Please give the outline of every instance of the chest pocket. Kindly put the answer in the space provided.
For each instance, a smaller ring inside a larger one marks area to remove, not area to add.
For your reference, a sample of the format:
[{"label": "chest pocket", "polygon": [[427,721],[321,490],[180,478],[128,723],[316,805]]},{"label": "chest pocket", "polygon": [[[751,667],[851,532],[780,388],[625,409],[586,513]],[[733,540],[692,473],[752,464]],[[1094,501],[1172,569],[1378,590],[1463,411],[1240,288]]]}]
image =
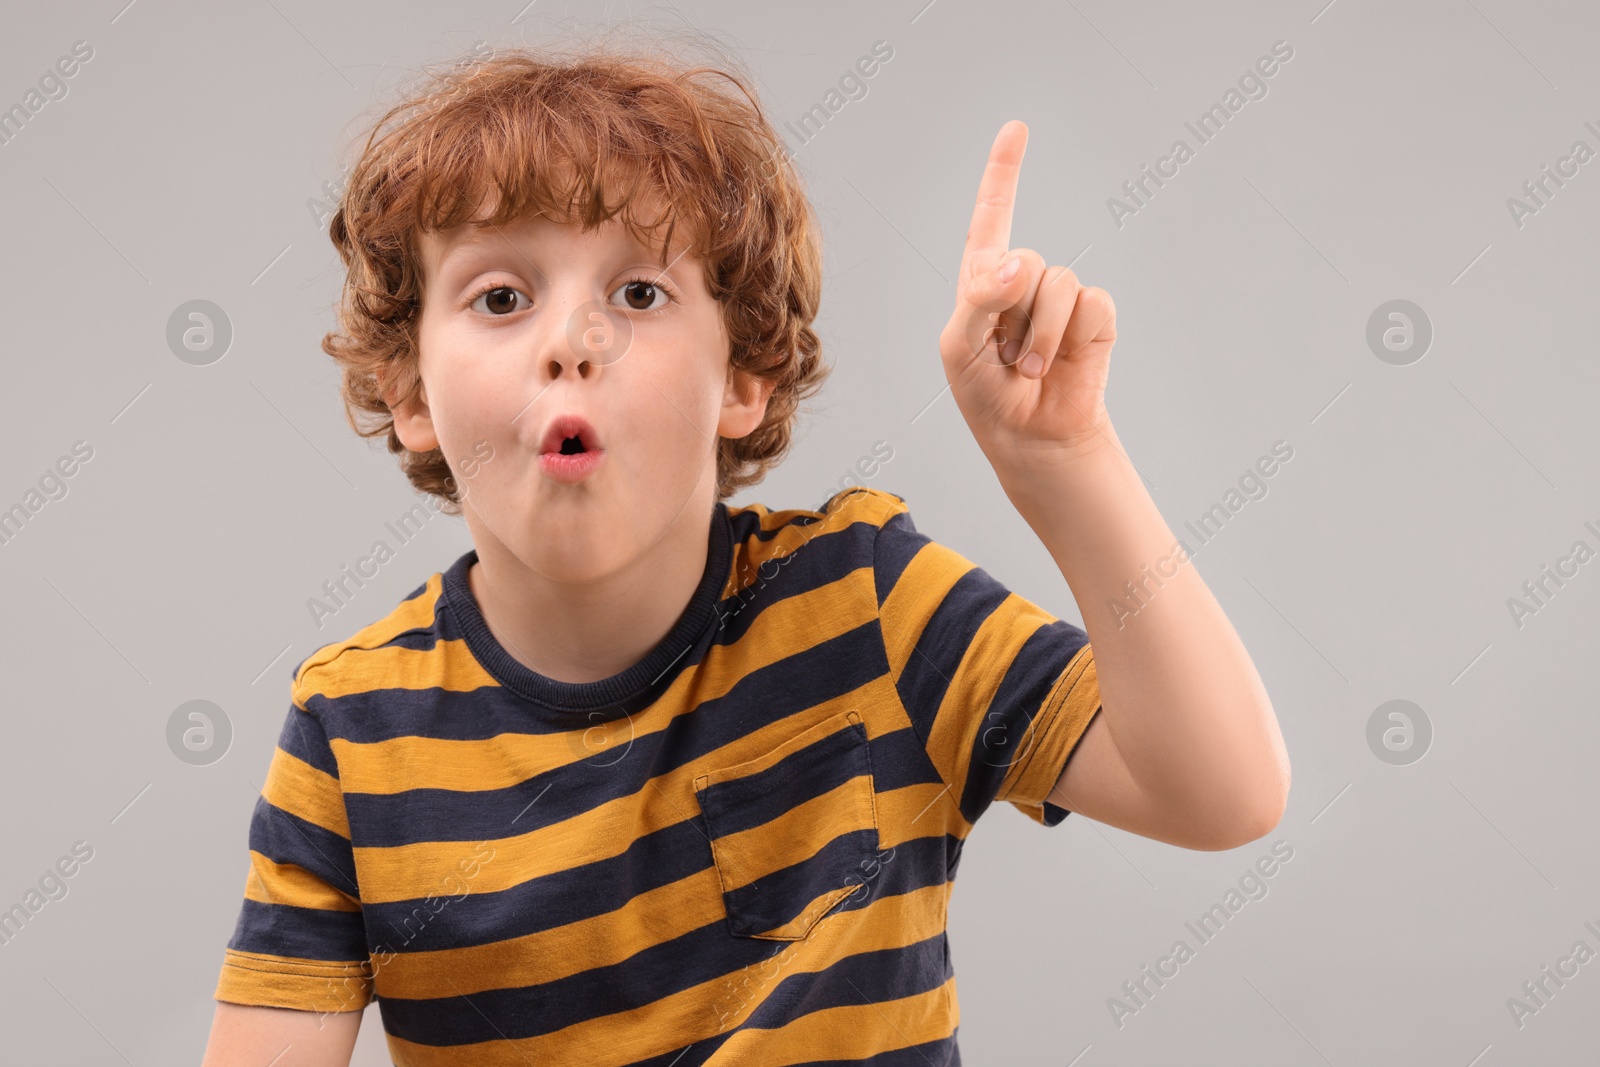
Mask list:
[{"label": "chest pocket", "polygon": [[859,888],[879,845],[869,743],[859,712],[851,710],[817,724],[753,760],[703,773],[694,779],[695,792],[706,823],[731,933],[738,936],[788,941],[804,939],[821,918]]}]

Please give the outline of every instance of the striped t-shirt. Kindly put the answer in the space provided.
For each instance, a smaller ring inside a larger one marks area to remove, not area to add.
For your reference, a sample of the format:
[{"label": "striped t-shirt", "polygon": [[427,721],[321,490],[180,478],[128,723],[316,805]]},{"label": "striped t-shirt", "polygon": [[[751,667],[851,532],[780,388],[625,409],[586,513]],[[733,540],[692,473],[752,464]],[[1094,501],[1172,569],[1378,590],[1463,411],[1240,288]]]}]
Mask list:
[{"label": "striped t-shirt", "polygon": [[350,639],[321,648],[296,668],[286,720],[249,827],[250,873],[215,995],[219,1001],[327,1012],[361,1010],[376,996],[393,1062],[408,1066],[859,1064],[957,1065],[958,1008],[946,939],[947,907],[964,841],[982,812],[1001,799],[1048,827],[1069,813],[1045,800],[1100,703],[1087,633],[1006,589],[983,569],[916,530],[902,497],[856,486],[814,510],[714,505],[704,575],[672,631],[636,665],[601,681],[569,684],[534,673],[495,641],[469,589],[472,550]]}]

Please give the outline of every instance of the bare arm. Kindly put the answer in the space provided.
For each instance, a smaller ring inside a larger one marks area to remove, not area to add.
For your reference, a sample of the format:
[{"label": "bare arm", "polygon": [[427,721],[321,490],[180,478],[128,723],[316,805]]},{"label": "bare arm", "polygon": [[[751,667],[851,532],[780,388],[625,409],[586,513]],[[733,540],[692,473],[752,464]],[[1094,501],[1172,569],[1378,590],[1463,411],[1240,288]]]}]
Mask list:
[{"label": "bare arm", "polygon": [[1107,447],[1085,452],[1059,474],[1054,487],[1030,499],[1019,495],[1020,506],[1067,579],[1081,611],[1093,651],[1102,703],[1050,797],[1053,803],[1130,832],[1193,850],[1233,849],[1270,833],[1280,820],[1290,783],[1290,764],[1273,707],[1247,651],[1229,619],[1170,530],[1107,423]]},{"label": "bare arm", "polygon": [[1049,797],[1057,805],[1143,836],[1193,849],[1226,850],[1266,835],[1280,820],[1290,784],[1290,765],[1274,710],[1248,652],[1152,500],[1113,430],[1104,398],[1116,328],[1114,303],[1104,290],[1083,286],[1068,267],[1049,267],[1034,249],[1011,249],[1010,232],[1027,127],[1012,120],[996,136],[978,191],[958,279],[956,308],[940,337],[940,354],[953,396],[1010,500],[1047,548],[1081,608],[1103,703]]},{"label": "bare arm", "polygon": [[248,1006],[218,1001],[210,1037],[201,1067],[287,1067],[349,1067],[363,1013],[359,1011],[327,1013],[258,1006]]}]

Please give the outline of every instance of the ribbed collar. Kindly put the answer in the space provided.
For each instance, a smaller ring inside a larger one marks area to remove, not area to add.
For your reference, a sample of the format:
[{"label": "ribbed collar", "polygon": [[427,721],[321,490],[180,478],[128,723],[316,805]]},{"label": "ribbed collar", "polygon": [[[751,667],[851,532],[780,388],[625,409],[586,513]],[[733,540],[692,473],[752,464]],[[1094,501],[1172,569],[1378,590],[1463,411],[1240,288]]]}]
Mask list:
[{"label": "ribbed collar", "polygon": [[534,703],[562,711],[582,711],[621,706],[645,690],[692,647],[715,616],[731,563],[732,536],[727,506],[719,500],[714,507],[709,526],[707,562],[700,581],[685,610],[669,633],[639,662],[617,674],[593,682],[573,683],[554,680],[533,670],[510,655],[493,636],[472,594],[466,573],[477,560],[477,548],[465,552],[443,575],[442,592],[448,609],[453,612],[466,643],[482,667],[509,690]]}]

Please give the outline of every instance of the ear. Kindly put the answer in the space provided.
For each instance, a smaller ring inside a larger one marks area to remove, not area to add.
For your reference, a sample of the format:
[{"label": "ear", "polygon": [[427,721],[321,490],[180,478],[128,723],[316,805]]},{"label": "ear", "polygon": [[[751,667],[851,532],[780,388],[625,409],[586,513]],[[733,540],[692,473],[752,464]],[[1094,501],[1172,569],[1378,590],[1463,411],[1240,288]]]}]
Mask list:
[{"label": "ear", "polygon": [[[392,401],[390,391],[384,391],[382,395],[392,414],[396,434],[408,450],[420,453],[429,452],[439,447],[437,435],[435,431],[425,393],[425,385],[419,381],[414,395],[398,405]],[[380,376],[379,383],[382,388],[382,380]]]},{"label": "ear", "polygon": [[745,437],[759,427],[765,415],[768,402],[775,387],[776,382],[730,366],[718,427],[718,436],[731,439]]}]

